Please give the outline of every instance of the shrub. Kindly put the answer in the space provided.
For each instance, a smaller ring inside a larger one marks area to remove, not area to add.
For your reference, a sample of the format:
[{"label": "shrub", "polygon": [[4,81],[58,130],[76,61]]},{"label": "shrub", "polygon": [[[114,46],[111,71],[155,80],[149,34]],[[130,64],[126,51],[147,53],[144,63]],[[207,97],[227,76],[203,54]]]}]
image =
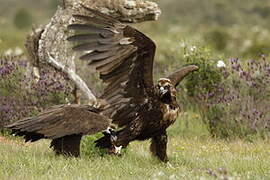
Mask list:
[{"label": "shrub", "polygon": [[210,92],[216,85],[221,79],[221,73],[220,75],[218,68],[214,65],[216,65],[217,61],[216,59],[211,59],[212,54],[211,54],[210,50],[204,47],[189,46],[185,46],[183,49],[185,59],[188,64],[194,64],[198,66],[199,70],[191,74],[191,75],[187,77],[188,81],[186,81],[186,87],[188,90],[188,95],[192,97],[200,97],[201,94],[206,94]]},{"label": "shrub", "polygon": [[64,79],[62,74],[46,69],[41,70],[40,75],[40,79],[37,81],[31,71],[32,68],[28,62],[28,61],[14,57],[15,58],[1,58],[0,61],[0,130],[4,128],[2,127],[7,124],[28,116],[35,114],[45,108],[49,106],[62,103],[66,103],[65,99],[70,96],[69,95],[72,89],[70,84]]},{"label": "shrub", "polygon": [[217,84],[218,88],[214,91],[212,91],[213,97],[206,103],[209,111],[208,118],[211,125],[210,129],[212,134],[222,137],[227,137],[234,135],[241,137],[245,137],[251,134],[266,133],[269,131],[270,119],[270,109],[269,105],[270,97],[270,88],[269,84],[270,80],[270,64],[263,55],[261,59],[257,60],[241,61],[235,58],[229,60],[228,65],[230,66],[221,68],[220,70],[223,75],[222,81]]},{"label": "shrub", "polygon": [[235,136],[242,137],[246,137],[252,134],[256,134],[260,133],[264,134],[270,129],[270,108],[269,104],[270,100],[270,88],[269,84],[270,80],[270,64],[264,55],[258,60],[241,61],[235,58],[231,59],[227,62],[211,60],[210,53],[201,48],[197,48],[195,52],[189,51],[185,54],[189,54],[186,58],[187,62],[191,62],[197,64],[200,68],[200,70],[190,75],[187,79],[185,86],[187,89],[189,99],[197,105],[200,113],[203,118],[204,122],[208,126],[210,133],[214,136],[225,138]]}]

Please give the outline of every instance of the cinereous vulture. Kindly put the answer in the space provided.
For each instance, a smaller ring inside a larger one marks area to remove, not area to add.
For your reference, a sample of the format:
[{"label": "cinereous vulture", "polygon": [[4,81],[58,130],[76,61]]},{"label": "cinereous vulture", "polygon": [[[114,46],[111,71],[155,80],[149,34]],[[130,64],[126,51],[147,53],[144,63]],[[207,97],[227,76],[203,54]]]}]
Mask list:
[{"label": "cinereous vulture", "polygon": [[[125,148],[131,141],[151,139],[150,151],[163,162],[168,162],[167,151],[167,135],[166,130],[170,125],[174,123],[180,111],[176,98],[177,93],[176,87],[185,76],[199,68],[195,65],[191,65],[184,67],[164,78],[160,78],[155,85],[153,81],[153,64],[156,46],[154,42],[142,33],[128,25],[123,24],[111,17],[95,10],[85,7],[89,15],[74,15],[74,21],[67,27],[75,34],[67,38],[69,42],[76,43],[72,50],[81,53],[80,59],[88,63],[89,67],[97,71],[100,75],[100,77],[106,85],[104,92],[100,98],[108,104],[102,108],[96,108],[85,105],[61,105],[44,112],[36,118],[32,118],[23,120],[8,126],[17,135],[24,136],[26,140],[34,141],[43,138],[49,138],[53,139],[51,144],[56,152],[78,156],[80,137],[85,134],[92,134],[103,130],[105,135],[95,142],[97,147],[103,148],[107,148],[109,153],[115,154],[119,154],[121,147]],[[115,131],[109,128],[111,123],[117,126]]]},{"label": "cinereous vulture", "polygon": [[[116,131],[117,139],[114,146],[121,147],[126,147],[131,141],[152,139],[150,148],[151,152],[161,160],[165,162],[168,160],[166,152],[167,140],[167,136],[166,129],[175,122],[180,110],[176,100],[176,87],[185,76],[199,68],[195,65],[191,65],[184,67],[165,78],[160,78],[155,86],[153,80],[153,64],[156,46],[152,40],[142,33],[128,25],[123,24],[111,17],[102,13],[86,7],[83,7],[89,11],[89,15],[74,15],[74,20],[72,24],[67,27],[76,33],[67,39],[75,44],[73,50],[81,53],[80,59],[88,63],[89,67],[99,72],[101,78],[106,85],[103,95],[99,98],[106,100],[110,107],[103,111],[103,114],[112,119],[112,123],[118,125],[118,130]],[[112,147],[111,141],[109,136],[105,136],[96,141],[96,146],[103,148],[108,148]]]}]

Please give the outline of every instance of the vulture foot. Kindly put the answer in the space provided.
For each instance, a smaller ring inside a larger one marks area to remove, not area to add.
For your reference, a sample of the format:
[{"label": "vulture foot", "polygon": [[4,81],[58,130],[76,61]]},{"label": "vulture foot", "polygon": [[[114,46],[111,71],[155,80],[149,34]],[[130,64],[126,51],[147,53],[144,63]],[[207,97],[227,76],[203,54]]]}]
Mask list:
[{"label": "vulture foot", "polygon": [[122,146],[117,146],[115,145],[117,140],[117,133],[110,127],[108,127],[104,132],[103,130],[104,138],[109,139],[109,144],[110,144],[108,148],[107,149],[108,154],[113,155],[121,156],[121,152]]}]

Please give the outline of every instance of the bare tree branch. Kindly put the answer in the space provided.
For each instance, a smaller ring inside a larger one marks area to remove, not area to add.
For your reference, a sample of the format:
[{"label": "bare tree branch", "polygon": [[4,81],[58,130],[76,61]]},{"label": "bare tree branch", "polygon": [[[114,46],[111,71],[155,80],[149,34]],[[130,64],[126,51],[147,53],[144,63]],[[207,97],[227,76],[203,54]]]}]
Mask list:
[{"label": "bare tree branch", "polygon": [[47,62],[54,67],[59,70],[67,74],[70,80],[80,89],[85,93],[88,99],[90,104],[96,104],[97,99],[96,98],[94,94],[92,92],[88,87],[84,81],[71,69],[62,64],[60,63],[62,62],[56,61],[48,52],[48,58]]}]

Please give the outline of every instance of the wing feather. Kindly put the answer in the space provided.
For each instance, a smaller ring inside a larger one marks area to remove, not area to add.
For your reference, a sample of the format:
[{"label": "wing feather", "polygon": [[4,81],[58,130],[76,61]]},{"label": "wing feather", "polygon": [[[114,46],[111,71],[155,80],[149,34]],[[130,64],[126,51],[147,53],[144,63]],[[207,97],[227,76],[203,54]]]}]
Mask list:
[{"label": "wing feather", "polygon": [[[7,128],[12,130],[16,135],[24,136],[33,135],[39,135],[43,138],[48,138],[53,139],[65,136],[76,134],[84,135],[89,134],[93,134],[101,131],[106,129],[110,124],[110,120],[106,116],[100,115],[96,109],[87,105],[77,105],[61,105],[52,107],[36,116],[31,118],[27,118],[19,121],[7,126]],[[25,138],[31,140],[31,137],[27,137]]]},{"label": "wing feather", "polygon": [[110,34],[112,37],[113,33],[110,29],[102,29],[91,24],[72,24],[68,26],[69,29],[74,30],[85,30],[89,33],[97,34],[101,34],[105,35],[104,34],[109,36]]},{"label": "wing feather", "polygon": [[90,51],[91,52],[79,58],[82,60],[89,60],[93,61],[105,59],[113,56],[116,52],[116,50],[112,51],[107,51],[103,53],[97,52],[99,51],[94,52]]},{"label": "wing feather", "polygon": [[72,42],[83,41],[88,41],[95,40],[99,38],[100,38],[102,37],[98,34],[78,34],[80,35],[71,36],[67,38],[67,40]]},{"label": "wing feather", "polygon": [[[108,116],[113,119],[113,122],[121,126],[123,126],[136,119],[136,114],[140,113],[135,107],[140,105],[145,99],[153,96],[153,63],[155,51],[155,45],[153,41],[146,36],[130,26],[122,24],[120,22],[109,16],[89,8],[83,7],[88,11],[88,15],[74,15],[75,23],[70,25],[70,29],[76,30],[75,35],[71,36],[68,40],[80,43],[72,49],[76,51],[84,52],[80,59],[87,61],[90,67],[96,69],[99,73],[101,78],[106,84],[105,90],[101,98],[104,98],[110,105],[109,109],[105,110],[104,113]],[[92,33],[98,35],[93,37],[93,39],[90,38]],[[86,36],[86,40],[82,38]]]}]

